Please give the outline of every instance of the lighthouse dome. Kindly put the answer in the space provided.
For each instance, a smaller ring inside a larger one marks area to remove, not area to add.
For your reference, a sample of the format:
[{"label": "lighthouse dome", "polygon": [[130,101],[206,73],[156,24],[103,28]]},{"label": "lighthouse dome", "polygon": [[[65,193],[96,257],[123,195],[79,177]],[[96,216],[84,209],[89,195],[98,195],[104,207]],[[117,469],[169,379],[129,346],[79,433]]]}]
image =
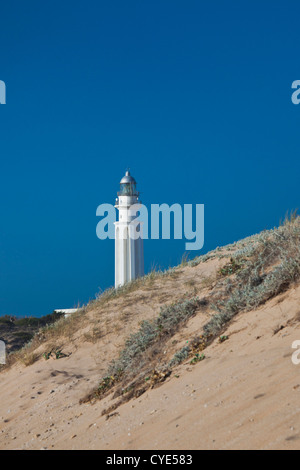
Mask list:
[{"label": "lighthouse dome", "polygon": [[125,176],[121,179],[120,184],[126,184],[130,183],[132,184],[136,184],[136,183],[135,179],[131,176],[130,171],[126,171]]}]

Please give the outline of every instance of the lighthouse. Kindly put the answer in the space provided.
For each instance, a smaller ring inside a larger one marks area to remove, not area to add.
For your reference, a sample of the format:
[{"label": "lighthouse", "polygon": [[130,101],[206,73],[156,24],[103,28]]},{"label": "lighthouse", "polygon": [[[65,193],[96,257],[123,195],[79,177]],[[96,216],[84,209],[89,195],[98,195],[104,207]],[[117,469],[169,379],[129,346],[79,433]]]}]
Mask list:
[{"label": "lighthouse", "polygon": [[[136,211],[129,211],[134,204],[136,210],[140,204],[139,193],[136,188],[136,181],[127,170],[125,175],[120,182],[120,190],[117,197],[115,206],[119,212],[119,219],[115,224],[115,287],[117,288],[132,280],[144,275],[144,257],[141,221],[134,225],[134,220],[136,217]],[[138,231],[140,235],[138,237],[135,235]]]}]

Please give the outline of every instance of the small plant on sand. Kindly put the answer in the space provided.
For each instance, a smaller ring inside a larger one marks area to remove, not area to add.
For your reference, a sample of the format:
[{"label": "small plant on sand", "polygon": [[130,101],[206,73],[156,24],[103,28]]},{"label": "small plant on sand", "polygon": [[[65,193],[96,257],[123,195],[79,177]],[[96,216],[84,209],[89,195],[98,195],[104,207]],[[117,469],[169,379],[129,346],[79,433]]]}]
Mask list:
[{"label": "small plant on sand", "polygon": [[97,390],[99,394],[102,394],[112,387],[112,386],[115,382],[115,378],[112,376],[107,376],[103,378],[100,383]]},{"label": "small plant on sand", "polygon": [[245,262],[245,260],[238,260],[232,257],[230,260],[230,263],[227,264],[217,272],[223,276],[228,276],[234,274],[240,270]]},{"label": "small plant on sand", "polygon": [[55,348],[57,349],[52,349],[49,351],[44,353],[43,356],[45,360],[49,360],[51,356],[58,360],[59,359],[66,357],[68,357],[69,356],[61,351],[63,350]]},{"label": "small plant on sand", "polygon": [[190,362],[191,365],[193,365],[204,360],[205,358],[205,356],[203,352],[201,355],[198,353],[197,352]]},{"label": "small plant on sand", "polygon": [[47,353],[43,353],[43,358],[44,356],[45,360],[49,360],[52,353],[52,351],[51,351]]},{"label": "small plant on sand", "polygon": [[229,336],[225,335],[223,335],[219,337],[219,343],[222,343],[228,340],[229,338]]}]

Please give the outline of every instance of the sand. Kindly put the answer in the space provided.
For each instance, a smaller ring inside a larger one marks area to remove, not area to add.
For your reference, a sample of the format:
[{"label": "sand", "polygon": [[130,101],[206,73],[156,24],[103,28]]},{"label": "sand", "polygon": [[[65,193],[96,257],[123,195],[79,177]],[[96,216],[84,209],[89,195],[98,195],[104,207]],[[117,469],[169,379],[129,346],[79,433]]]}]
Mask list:
[{"label": "sand", "polygon": [[[300,445],[300,366],[292,363],[292,342],[300,339],[300,287],[296,286],[257,309],[237,316],[227,329],[228,340],[220,344],[217,340],[207,348],[205,360],[192,366],[188,361],[177,367],[163,384],[122,405],[109,417],[100,413],[112,403],[110,395],[94,404],[79,404],[79,400],[97,384],[109,361],[116,356],[129,332],[136,330],[141,320],[156,315],[161,304],[180,296],[187,287],[185,283],[192,279],[200,280],[215,273],[223,261],[211,260],[194,268],[184,267],[179,277],[164,284],[164,291],[155,288],[142,298],[141,292],[134,292],[127,307],[119,300],[112,302],[102,319],[103,337],[93,343],[86,341],[83,335],[90,329],[85,324],[65,350],[72,354],[64,359],[46,361],[42,358],[28,367],[18,363],[0,374],[0,449],[148,449],[152,450],[167,449],[181,450],[198,449],[297,449]],[[186,327],[177,334],[178,346],[190,339],[192,334],[200,331],[207,318],[202,314],[191,319]],[[98,312],[91,311],[88,317],[93,325]]]}]

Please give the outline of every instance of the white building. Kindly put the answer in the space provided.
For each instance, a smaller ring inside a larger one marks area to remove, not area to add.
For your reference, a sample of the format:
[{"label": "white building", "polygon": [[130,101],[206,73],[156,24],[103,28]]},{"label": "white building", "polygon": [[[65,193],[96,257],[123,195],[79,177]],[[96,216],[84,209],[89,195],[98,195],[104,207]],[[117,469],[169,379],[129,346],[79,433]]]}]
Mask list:
[{"label": "white building", "polygon": [[54,312],[56,313],[60,313],[64,314],[64,317],[67,318],[71,316],[71,315],[77,311],[78,311],[78,308],[74,308],[72,309],[55,309]]},{"label": "white building", "polygon": [[[130,213],[130,207],[134,204],[140,204],[139,193],[136,189],[136,180],[131,176],[128,170],[125,175],[120,182],[120,190],[115,206],[119,212],[119,219],[115,224],[115,288],[119,287],[132,280],[144,275],[144,263],[143,242],[142,235],[138,238],[134,237],[134,231],[136,234],[136,229],[131,223],[137,216]],[[142,228],[140,223],[138,223],[141,233]]]}]

